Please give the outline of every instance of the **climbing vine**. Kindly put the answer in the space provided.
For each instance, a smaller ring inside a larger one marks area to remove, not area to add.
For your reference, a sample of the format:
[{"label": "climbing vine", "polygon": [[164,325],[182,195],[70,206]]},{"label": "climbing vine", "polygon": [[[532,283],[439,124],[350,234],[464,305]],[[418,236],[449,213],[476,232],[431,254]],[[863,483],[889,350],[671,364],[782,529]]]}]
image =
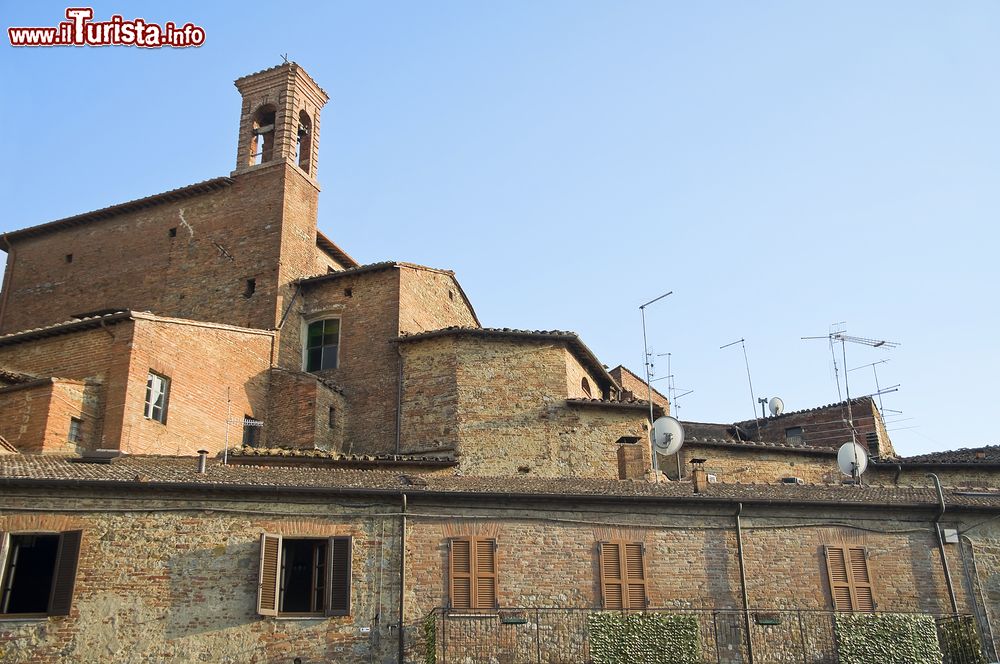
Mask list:
[{"label": "climbing vine", "polygon": [[926,615],[896,614],[838,613],[835,620],[839,663],[844,664],[869,664],[876,662],[883,664],[940,664],[942,655],[940,650],[934,617]]},{"label": "climbing vine", "polygon": [[587,618],[591,659],[596,664],[687,664],[700,661],[699,625],[696,617],[691,615],[660,613],[625,613],[603,612],[592,614]]}]

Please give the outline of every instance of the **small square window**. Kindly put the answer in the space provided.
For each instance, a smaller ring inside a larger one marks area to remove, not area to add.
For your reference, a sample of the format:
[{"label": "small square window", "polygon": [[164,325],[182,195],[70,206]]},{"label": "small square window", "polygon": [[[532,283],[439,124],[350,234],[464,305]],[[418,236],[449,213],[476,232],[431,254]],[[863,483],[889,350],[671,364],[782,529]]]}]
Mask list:
[{"label": "small square window", "polygon": [[785,435],[786,443],[793,444],[802,444],[803,440],[803,431],[802,427],[790,427],[785,429]]},{"label": "small square window", "polygon": [[65,255],[65,262],[68,263],[72,263],[73,261],[73,255],[74,254],[70,253]]},{"label": "small square window", "polygon": [[147,382],[144,413],[145,418],[166,424],[169,393],[170,379],[155,373],[149,372],[147,378]]},{"label": "small square window", "polygon": [[82,442],[82,420],[78,418],[72,417],[70,421],[68,440],[74,443],[78,443]]},{"label": "small square window", "polygon": [[172,238],[177,236],[177,227],[173,227],[168,230],[168,236]]}]

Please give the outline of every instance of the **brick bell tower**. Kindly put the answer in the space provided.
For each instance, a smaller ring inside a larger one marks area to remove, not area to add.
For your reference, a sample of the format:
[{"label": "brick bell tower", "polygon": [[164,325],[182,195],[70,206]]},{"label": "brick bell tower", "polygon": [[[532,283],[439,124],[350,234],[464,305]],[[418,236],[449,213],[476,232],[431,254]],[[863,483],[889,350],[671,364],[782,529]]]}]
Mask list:
[{"label": "brick bell tower", "polygon": [[235,85],[243,97],[236,168],[232,174],[236,175],[271,164],[283,162],[296,166],[315,182],[319,141],[320,111],[330,98],[301,67],[292,61],[237,79]]}]

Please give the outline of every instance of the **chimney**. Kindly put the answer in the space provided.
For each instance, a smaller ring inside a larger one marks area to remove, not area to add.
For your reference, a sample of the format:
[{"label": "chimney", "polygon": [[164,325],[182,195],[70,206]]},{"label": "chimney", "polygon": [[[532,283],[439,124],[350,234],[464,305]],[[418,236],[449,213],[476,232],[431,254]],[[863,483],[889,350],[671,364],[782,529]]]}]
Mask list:
[{"label": "chimney", "polygon": [[707,490],[709,482],[707,473],[704,467],[704,463],[707,459],[696,458],[689,461],[692,465],[692,480],[694,493],[703,493]]},{"label": "chimney", "polygon": [[198,453],[199,457],[198,462],[198,468],[197,472],[200,474],[206,473],[206,466],[208,451],[206,450],[199,450]]}]

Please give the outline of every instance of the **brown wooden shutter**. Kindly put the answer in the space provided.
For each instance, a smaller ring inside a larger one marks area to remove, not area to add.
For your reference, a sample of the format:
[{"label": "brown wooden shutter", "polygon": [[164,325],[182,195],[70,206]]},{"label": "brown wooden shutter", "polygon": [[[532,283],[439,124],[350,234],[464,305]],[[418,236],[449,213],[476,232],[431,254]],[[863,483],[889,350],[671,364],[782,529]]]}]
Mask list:
[{"label": "brown wooden shutter", "polygon": [[50,598],[48,615],[63,616],[69,615],[72,602],[82,538],[82,531],[68,531],[60,534],[51,593]]},{"label": "brown wooden shutter", "polygon": [[647,607],[646,584],[644,565],[644,545],[640,543],[624,543],[625,575],[627,583],[627,608],[632,609],[640,609]]},{"label": "brown wooden shutter", "polygon": [[472,538],[467,538],[451,539],[450,564],[449,576],[450,580],[450,602],[451,608],[462,609],[473,609],[472,562]]},{"label": "brown wooden shutter", "polygon": [[864,547],[853,547],[848,550],[852,587],[854,594],[854,610],[865,612],[874,612],[876,608],[874,598],[871,579],[867,561],[867,553]]},{"label": "brown wooden shutter", "polygon": [[624,581],[621,570],[621,554],[619,543],[615,542],[599,542],[601,583],[603,604],[605,609],[626,609]]},{"label": "brown wooden shutter", "polygon": [[281,535],[261,534],[261,540],[257,610],[258,614],[266,616],[278,616],[278,594],[280,559],[282,540]]},{"label": "brown wooden shutter", "polygon": [[474,607],[480,609],[492,609],[498,607],[496,563],[496,544],[494,539],[475,539],[475,588]]},{"label": "brown wooden shutter", "polygon": [[867,562],[867,554],[864,547],[825,546],[828,574],[835,611],[861,611],[872,612],[876,609],[870,573]]},{"label": "brown wooden shutter", "polygon": [[352,569],[352,537],[330,537],[328,544],[328,563],[327,567],[330,572],[330,581],[327,585],[326,615],[350,615],[350,604]]}]

